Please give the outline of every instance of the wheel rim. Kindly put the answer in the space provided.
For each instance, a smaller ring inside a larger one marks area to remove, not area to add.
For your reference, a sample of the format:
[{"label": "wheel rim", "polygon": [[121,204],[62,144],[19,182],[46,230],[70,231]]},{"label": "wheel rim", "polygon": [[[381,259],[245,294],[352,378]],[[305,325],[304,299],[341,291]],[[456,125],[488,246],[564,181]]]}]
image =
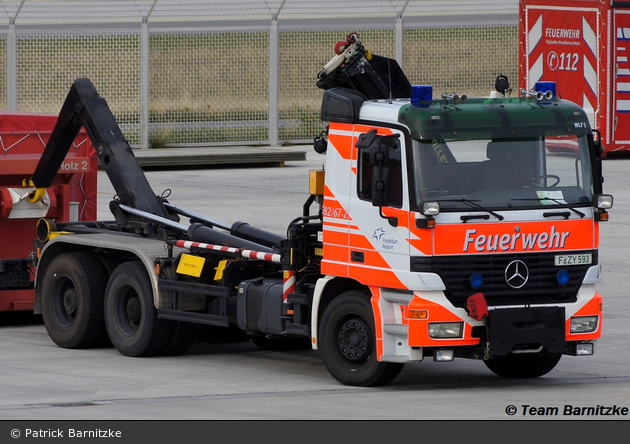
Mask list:
[{"label": "wheel rim", "polygon": [[52,310],[57,321],[61,326],[66,328],[70,326],[74,323],[77,311],[78,303],[77,291],[73,281],[68,276],[63,276],[58,278],[53,287],[51,297]]},{"label": "wheel rim", "polygon": [[120,289],[116,297],[115,310],[115,316],[121,332],[126,336],[132,336],[138,331],[142,317],[142,309],[140,299],[134,288],[130,286],[126,286]]},{"label": "wheel rim", "polygon": [[360,317],[354,316],[339,323],[337,334],[337,344],[339,354],[350,364],[354,365],[364,363],[369,357],[372,343],[370,330],[364,319]]}]

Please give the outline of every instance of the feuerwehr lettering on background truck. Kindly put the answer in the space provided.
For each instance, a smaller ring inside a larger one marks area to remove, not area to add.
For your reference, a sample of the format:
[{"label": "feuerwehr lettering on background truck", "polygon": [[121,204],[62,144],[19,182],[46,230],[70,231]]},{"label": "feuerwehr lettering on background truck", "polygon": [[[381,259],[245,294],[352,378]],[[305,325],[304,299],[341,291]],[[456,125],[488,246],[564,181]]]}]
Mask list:
[{"label": "feuerwehr lettering on background truck", "polygon": [[[325,170],[310,171],[310,195],[283,237],[240,222],[228,224],[179,207],[154,194],[107,105],[88,79],[77,79],[71,88],[43,157],[54,172],[76,132],[85,127],[117,194],[110,205],[115,221],[60,223],[42,218],[37,228],[37,264],[35,311],[42,314],[50,338],[63,348],[85,348],[108,340],[125,356],[173,355],[185,352],[195,340],[225,330],[245,335],[263,349],[287,349],[306,346],[318,350],[333,378],[346,385],[374,386],[392,382],[406,363],[431,358],[436,361],[470,358],[481,360],[496,374],[507,377],[538,377],[552,370],[562,355],[591,355],[602,328],[602,298],[594,288],[603,276],[598,254],[599,222],[607,220],[613,197],[602,193],[601,148],[581,107],[556,97],[551,86],[510,96],[508,79],[500,76],[490,97],[474,98],[449,92],[434,100],[431,86],[411,86],[395,60],[369,53],[354,33],[335,45],[336,54],[318,75],[317,87],[324,89],[321,116],[330,125],[314,143],[315,150],[326,155]],[[39,169],[32,182],[41,189],[51,180],[51,174]]]}]

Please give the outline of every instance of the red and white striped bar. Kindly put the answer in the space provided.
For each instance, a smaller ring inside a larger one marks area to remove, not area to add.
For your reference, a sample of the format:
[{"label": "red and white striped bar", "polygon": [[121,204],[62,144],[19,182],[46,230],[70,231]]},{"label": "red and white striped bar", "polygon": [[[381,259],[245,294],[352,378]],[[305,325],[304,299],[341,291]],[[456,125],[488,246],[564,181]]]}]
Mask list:
[{"label": "red and white striped bar", "polygon": [[281,255],[276,253],[268,253],[251,250],[237,248],[218,245],[195,242],[191,241],[177,240],[175,244],[179,247],[188,248],[202,248],[217,251],[239,254],[243,257],[246,258],[262,260],[270,262],[281,263]]},{"label": "red and white striped bar", "polygon": [[276,253],[267,253],[250,250],[241,250],[241,255],[247,258],[263,260],[271,262],[280,263],[281,261],[281,255]]},{"label": "red and white striped bar", "polygon": [[283,302],[286,303],[289,293],[294,293],[296,289],[296,283],[295,270],[283,270]]}]

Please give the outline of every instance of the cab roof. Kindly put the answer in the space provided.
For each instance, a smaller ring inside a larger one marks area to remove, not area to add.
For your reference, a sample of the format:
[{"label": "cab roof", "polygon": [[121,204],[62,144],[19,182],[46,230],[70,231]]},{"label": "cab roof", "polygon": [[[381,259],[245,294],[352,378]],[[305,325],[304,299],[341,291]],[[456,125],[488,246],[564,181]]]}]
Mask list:
[{"label": "cab roof", "polygon": [[454,102],[449,99],[435,99],[411,103],[410,99],[376,100],[369,100],[359,92],[343,88],[334,88],[326,91],[322,102],[321,117],[323,121],[354,123],[361,121],[379,122],[404,125],[408,127],[413,139],[447,139],[460,137],[509,138],[573,135],[586,135],[592,132],[586,112],[575,103],[555,97],[541,100],[530,97],[469,98],[464,102]]},{"label": "cab roof", "polygon": [[573,102],[554,98],[539,101],[534,98],[472,98],[463,103],[454,103],[448,100],[434,100],[412,104],[408,102],[399,109],[398,121],[410,128],[412,139],[444,139],[473,134],[486,137],[520,138],[538,136],[558,136],[591,134],[591,128],[585,111]]}]

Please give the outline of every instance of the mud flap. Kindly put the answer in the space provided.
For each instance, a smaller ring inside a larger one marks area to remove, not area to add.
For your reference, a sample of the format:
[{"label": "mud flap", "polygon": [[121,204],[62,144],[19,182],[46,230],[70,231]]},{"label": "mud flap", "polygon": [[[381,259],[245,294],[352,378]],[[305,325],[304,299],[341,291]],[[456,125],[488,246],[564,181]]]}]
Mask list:
[{"label": "mud flap", "polygon": [[530,307],[526,308],[504,309],[491,310],[488,318],[489,334],[489,356],[496,356],[506,355],[515,350],[533,350],[541,346],[549,353],[562,353],[566,351],[565,327],[565,309],[561,307]]}]

